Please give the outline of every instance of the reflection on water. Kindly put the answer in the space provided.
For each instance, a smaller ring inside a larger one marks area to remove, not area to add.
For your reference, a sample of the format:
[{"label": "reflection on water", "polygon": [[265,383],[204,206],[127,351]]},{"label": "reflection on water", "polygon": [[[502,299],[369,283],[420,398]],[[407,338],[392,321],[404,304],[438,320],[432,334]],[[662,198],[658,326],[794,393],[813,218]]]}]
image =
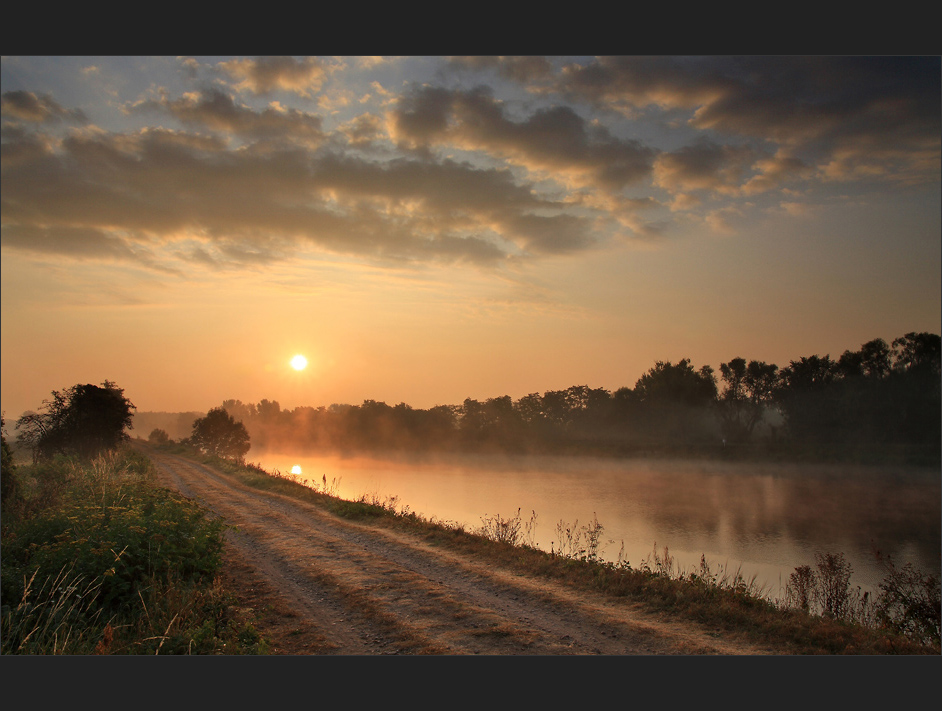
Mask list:
[{"label": "reflection on water", "polygon": [[876,548],[901,565],[910,562],[923,571],[939,575],[942,552],[940,525],[940,473],[896,467],[868,467],[684,461],[481,456],[434,459],[386,459],[303,456],[273,452],[251,453],[247,458],[268,470],[289,471],[315,484],[333,480],[335,494],[351,500],[366,495],[384,499],[397,497],[399,505],[429,518],[460,523],[470,530],[479,527],[484,516],[512,517],[520,509],[525,522],[536,512],[535,542],[547,552],[555,543],[556,523],[585,525],[596,517],[604,528],[602,557],[614,561],[620,555],[636,566],[666,545],[681,568],[695,568],[703,554],[714,570],[723,566],[732,574],[738,569],[778,595],[795,566],[814,563],[816,553],[843,553],[855,571],[850,582],[872,592],[883,577],[871,552]]}]

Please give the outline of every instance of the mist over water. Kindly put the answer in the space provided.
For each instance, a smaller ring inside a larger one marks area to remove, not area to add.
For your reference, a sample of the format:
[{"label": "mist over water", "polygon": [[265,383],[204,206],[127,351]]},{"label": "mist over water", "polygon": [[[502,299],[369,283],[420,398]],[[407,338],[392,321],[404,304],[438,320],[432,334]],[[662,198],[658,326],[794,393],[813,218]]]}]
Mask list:
[{"label": "mist over water", "polygon": [[270,471],[291,474],[316,485],[334,484],[334,494],[351,500],[366,495],[384,500],[396,496],[398,509],[405,507],[427,518],[462,523],[469,531],[478,528],[486,516],[513,517],[518,511],[525,522],[536,512],[535,542],[544,550],[558,549],[557,522],[580,527],[596,519],[604,527],[602,557],[607,560],[627,559],[635,567],[666,546],[681,569],[693,570],[703,554],[712,569],[752,576],[774,596],[782,596],[789,576],[797,565],[814,565],[816,553],[842,553],[855,570],[850,585],[875,592],[883,576],[872,552],[877,549],[900,565],[910,563],[927,573],[940,574],[942,555],[942,489],[938,470],[903,467],[740,462],[486,455],[388,458],[327,456],[299,453],[252,450],[246,459]]}]

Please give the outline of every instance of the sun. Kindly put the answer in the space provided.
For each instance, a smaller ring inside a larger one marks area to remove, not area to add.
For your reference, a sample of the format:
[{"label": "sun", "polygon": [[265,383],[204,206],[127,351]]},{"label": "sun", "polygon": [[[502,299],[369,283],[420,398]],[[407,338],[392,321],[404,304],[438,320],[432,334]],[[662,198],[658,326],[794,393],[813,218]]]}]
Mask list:
[{"label": "sun", "polygon": [[293,357],[290,362],[292,367],[296,370],[300,371],[306,368],[308,364],[307,359],[303,355],[299,354]]}]

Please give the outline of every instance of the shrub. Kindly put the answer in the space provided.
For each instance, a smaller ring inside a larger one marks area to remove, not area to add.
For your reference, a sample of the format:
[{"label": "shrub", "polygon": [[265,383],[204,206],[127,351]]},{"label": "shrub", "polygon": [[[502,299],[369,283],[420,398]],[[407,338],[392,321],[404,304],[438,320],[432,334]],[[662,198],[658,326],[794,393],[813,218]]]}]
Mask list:
[{"label": "shrub", "polygon": [[168,444],[170,442],[170,438],[168,434],[164,429],[156,428],[148,435],[148,441],[152,444],[159,446]]},{"label": "shrub", "polygon": [[513,546],[526,545],[532,548],[536,547],[533,538],[537,515],[533,511],[529,521],[523,522],[520,514],[522,509],[518,508],[517,512],[514,516],[504,519],[498,513],[492,516],[486,515],[481,518],[482,526],[474,532],[494,542],[506,543]]},{"label": "shrub", "polygon": [[[24,516],[4,525],[0,563],[0,593],[2,600],[3,653],[90,653],[99,641],[111,651],[118,627],[124,632],[140,628],[135,616],[155,617],[148,625],[164,626],[159,633],[165,635],[172,627],[185,636],[190,632],[179,621],[194,613],[185,611],[201,600],[197,591],[211,586],[221,563],[224,525],[192,501],[155,485],[149,461],[134,451],[99,458],[83,466],[63,457],[23,469],[34,483]],[[110,641],[104,642],[105,627],[119,618],[126,624],[110,626]],[[143,651],[143,646],[130,650],[126,639],[123,651]],[[155,616],[162,606],[167,617]],[[147,627],[147,634],[154,635],[154,627]]]},{"label": "shrub", "polygon": [[881,591],[876,604],[876,617],[881,624],[920,642],[938,645],[940,641],[940,623],[942,623],[942,600],[940,600],[940,580],[936,576],[921,573],[909,563],[898,569],[888,555],[879,558],[887,574],[879,586]]}]

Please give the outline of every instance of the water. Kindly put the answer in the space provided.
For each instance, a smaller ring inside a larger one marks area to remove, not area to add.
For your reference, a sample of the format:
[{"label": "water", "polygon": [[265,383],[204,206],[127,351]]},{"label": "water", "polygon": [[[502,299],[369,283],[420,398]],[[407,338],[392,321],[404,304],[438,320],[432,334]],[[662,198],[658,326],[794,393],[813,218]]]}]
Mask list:
[{"label": "water", "polygon": [[897,467],[870,467],[612,459],[488,456],[398,459],[348,458],[252,451],[246,459],[267,469],[289,474],[294,466],[302,479],[321,486],[325,480],[341,498],[374,497],[382,501],[397,497],[396,509],[404,507],[427,518],[460,523],[470,530],[481,527],[483,517],[520,515],[525,523],[536,513],[534,540],[542,550],[559,549],[558,523],[579,528],[596,520],[603,526],[601,555],[608,561],[627,560],[635,567],[666,547],[680,569],[694,570],[704,555],[712,570],[752,577],[773,597],[782,597],[789,574],[799,565],[814,565],[816,553],[842,553],[854,569],[851,585],[873,593],[884,576],[872,552],[876,548],[900,565],[911,563],[925,572],[940,575],[942,552],[940,472]]}]

